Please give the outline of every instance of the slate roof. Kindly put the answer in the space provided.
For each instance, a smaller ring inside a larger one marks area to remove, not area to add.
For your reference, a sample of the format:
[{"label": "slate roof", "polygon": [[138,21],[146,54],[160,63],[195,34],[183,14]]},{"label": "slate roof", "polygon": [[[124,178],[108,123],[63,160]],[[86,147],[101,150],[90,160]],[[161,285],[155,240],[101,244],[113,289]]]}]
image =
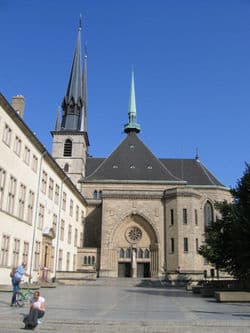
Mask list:
[{"label": "slate roof", "polygon": [[153,155],[153,154],[138,137],[135,132],[130,132],[108,158],[98,158],[88,157],[86,167],[86,176],[85,181],[136,181],[140,182],[144,181],[149,182],[160,182],[181,183],[185,182],[189,185],[210,185],[223,186],[198,160],[192,159],[159,159]]}]

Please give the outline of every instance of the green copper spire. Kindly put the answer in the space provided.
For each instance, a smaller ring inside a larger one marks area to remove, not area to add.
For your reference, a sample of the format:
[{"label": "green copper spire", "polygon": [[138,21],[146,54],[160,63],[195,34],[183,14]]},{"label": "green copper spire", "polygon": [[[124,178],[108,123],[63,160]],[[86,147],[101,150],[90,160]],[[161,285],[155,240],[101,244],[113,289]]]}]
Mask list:
[{"label": "green copper spire", "polygon": [[129,113],[128,111],[129,122],[124,127],[124,132],[127,133],[134,131],[134,132],[139,133],[140,131],[140,126],[136,121],[136,109],[135,90],[134,77],[134,73],[132,70],[131,81],[130,95],[129,106]]}]

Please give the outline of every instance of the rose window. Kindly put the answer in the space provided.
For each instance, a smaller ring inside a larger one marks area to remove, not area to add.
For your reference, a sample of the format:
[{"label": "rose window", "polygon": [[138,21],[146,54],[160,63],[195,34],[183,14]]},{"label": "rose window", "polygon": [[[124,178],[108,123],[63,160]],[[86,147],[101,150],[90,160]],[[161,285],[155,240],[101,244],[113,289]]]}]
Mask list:
[{"label": "rose window", "polygon": [[137,227],[132,227],[128,228],[126,233],[126,237],[129,242],[135,243],[139,241],[142,237],[142,233],[141,229],[140,229]]}]

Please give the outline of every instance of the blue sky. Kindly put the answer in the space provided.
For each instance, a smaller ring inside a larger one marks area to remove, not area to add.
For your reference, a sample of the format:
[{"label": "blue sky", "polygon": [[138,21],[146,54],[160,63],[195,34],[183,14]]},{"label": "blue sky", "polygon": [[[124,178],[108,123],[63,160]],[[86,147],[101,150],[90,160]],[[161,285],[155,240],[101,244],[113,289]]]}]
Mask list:
[{"label": "blue sky", "polygon": [[124,138],[123,126],[127,121],[131,68],[135,69],[135,80],[137,111],[137,119],[141,126],[140,137],[157,157],[166,158],[194,158],[198,146],[200,160],[224,185],[232,187],[241,176],[250,156],[250,4],[250,0],[130,0],[122,1],[74,0],[70,1],[60,0],[0,0],[0,38],[1,42],[0,81],[0,90],[10,102],[13,95],[20,94],[24,95],[26,100],[25,121],[45,146],[51,152],[51,138],[50,131],[54,129],[57,108],[61,103],[66,90],[76,40],[80,12],[83,16],[83,43],[87,42],[88,54],[88,127],[90,143],[90,154],[96,157],[104,157],[110,154]]}]

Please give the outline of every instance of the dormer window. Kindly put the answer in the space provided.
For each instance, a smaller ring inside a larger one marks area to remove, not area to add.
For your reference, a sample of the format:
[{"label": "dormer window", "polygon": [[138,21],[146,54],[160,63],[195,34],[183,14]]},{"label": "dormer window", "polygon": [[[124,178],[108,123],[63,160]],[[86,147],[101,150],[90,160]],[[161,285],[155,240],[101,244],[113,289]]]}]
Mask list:
[{"label": "dormer window", "polygon": [[118,169],[118,166],[117,165],[113,165],[113,169]]},{"label": "dormer window", "polygon": [[135,166],[134,165],[130,165],[130,169],[135,169]]},{"label": "dormer window", "polygon": [[152,170],[152,166],[150,165],[148,165],[147,168],[148,170]]}]

